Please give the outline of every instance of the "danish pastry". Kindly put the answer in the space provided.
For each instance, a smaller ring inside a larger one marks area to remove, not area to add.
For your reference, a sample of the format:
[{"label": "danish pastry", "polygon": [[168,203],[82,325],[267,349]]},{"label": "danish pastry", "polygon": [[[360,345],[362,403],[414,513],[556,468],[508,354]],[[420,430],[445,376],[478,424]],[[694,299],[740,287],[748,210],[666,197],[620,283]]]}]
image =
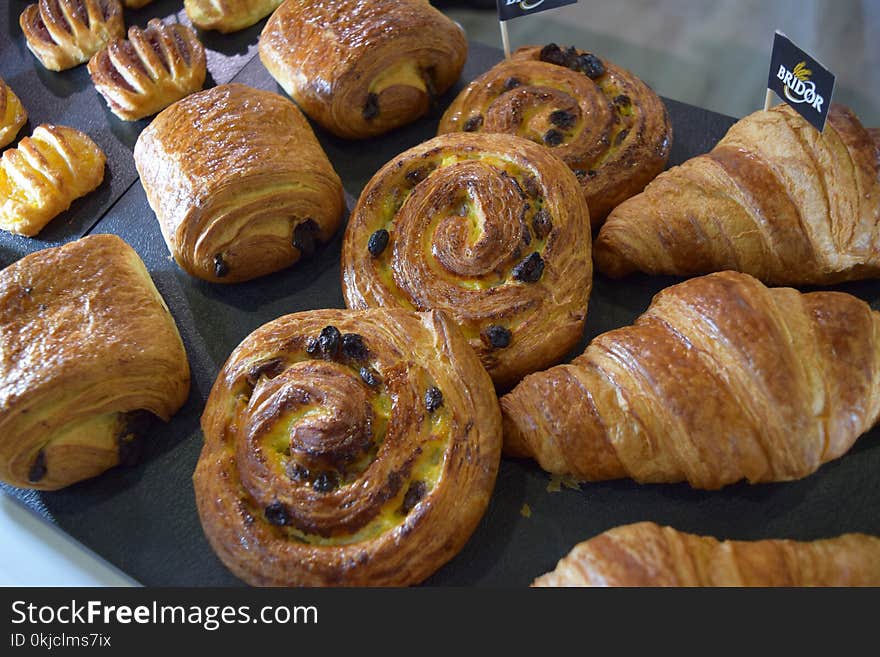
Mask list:
[{"label": "danish pastry", "polygon": [[17,486],[51,491],[97,475],[114,466],[133,462],[138,455],[138,435],[142,435],[151,415],[167,421],[185,402],[189,388],[189,371],[186,355],[176,325],[138,255],[120,237],[96,235],[28,255],[0,271],[0,481]]},{"label": "danish pastry", "polygon": [[419,583],[461,550],[487,508],[500,460],[500,416],[491,380],[453,323],[441,313],[413,313],[396,309],[374,309],[365,311],[319,310],[284,316],[256,330],[235,349],[216,379],[201,420],[205,442],[194,477],[197,506],[206,535],[221,560],[240,578],[254,585],[355,586],[398,586]]},{"label": "danish pastry", "polygon": [[53,218],[70,207],[74,200],[97,188],[104,178],[105,154],[88,136],[77,130],[66,126],[41,125],[35,129],[32,135],[21,140],[16,148],[6,150],[0,159],[0,229],[33,237]]},{"label": "danish pastry", "polygon": [[456,131],[505,133],[518,135],[550,148],[576,173],[585,195],[594,227],[598,227],[612,208],[636,193],[665,168],[671,148],[672,130],[665,105],[649,87],[633,74],[594,54],[573,48],[561,49],[554,43],[542,48],[533,46],[522,48],[468,85],[447,109],[439,125],[439,134]]},{"label": "danish pastry", "polygon": [[226,34],[244,29],[253,25],[272,12],[281,4],[283,0],[184,0],[184,8],[194,26],[204,30],[216,30]]},{"label": "danish pastry", "polygon": [[133,25],[128,32],[128,40],[116,39],[89,61],[88,69],[96,88],[106,100],[112,112],[122,120],[132,121],[151,115],[186,96],[201,89],[206,76],[206,59],[204,49],[191,28],[181,24],[165,24],[157,19],[151,19],[145,30]]},{"label": "danish pastry", "polygon": [[21,128],[27,121],[27,113],[20,100],[9,86],[0,77],[0,148],[5,147],[13,141]]},{"label": "danish pastry", "polygon": [[406,152],[384,166],[367,185],[348,223],[342,251],[343,291],[348,308],[393,307],[421,310],[443,310],[455,320],[499,388],[507,388],[526,374],[558,361],[576,344],[582,334],[592,282],[589,213],[574,174],[547,149],[508,134],[455,134],[439,136]]},{"label": "danish pastry", "polygon": [[270,18],[260,37],[259,54],[265,67],[308,116],[336,135],[346,138],[364,138],[378,135],[418,119],[429,110],[433,99],[451,87],[459,77],[467,56],[467,43],[461,28],[424,0],[385,0],[381,2],[287,0]]},{"label": "danish pastry", "polygon": [[65,70],[86,62],[113,39],[124,37],[125,31],[122,6],[118,0],[40,0],[25,8],[20,17],[20,24],[29,48],[45,68],[56,71]]},{"label": "danish pastry", "polygon": [[342,184],[304,117],[291,101],[279,95],[238,84],[227,84],[196,93],[163,110],[141,134],[134,149],[135,163],[149,202],[159,221],[165,241],[178,264],[188,273],[208,281],[229,283],[247,280],[276,271],[312,255],[319,243],[328,241],[339,227],[344,207]]}]

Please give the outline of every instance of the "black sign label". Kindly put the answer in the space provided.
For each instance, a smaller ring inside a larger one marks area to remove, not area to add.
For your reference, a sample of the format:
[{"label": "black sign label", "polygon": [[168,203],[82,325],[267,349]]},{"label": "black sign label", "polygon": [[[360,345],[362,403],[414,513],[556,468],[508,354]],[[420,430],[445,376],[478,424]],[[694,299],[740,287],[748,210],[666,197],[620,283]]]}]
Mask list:
[{"label": "black sign label", "polygon": [[815,59],[801,49],[782,33],[777,30],[774,40],[768,82],[768,88],[774,92],[821,132],[824,128],[835,84],[835,76]]},{"label": "black sign label", "polygon": [[500,21],[506,21],[514,18],[564,6],[566,5],[575,4],[578,0],[497,0],[498,13]]}]

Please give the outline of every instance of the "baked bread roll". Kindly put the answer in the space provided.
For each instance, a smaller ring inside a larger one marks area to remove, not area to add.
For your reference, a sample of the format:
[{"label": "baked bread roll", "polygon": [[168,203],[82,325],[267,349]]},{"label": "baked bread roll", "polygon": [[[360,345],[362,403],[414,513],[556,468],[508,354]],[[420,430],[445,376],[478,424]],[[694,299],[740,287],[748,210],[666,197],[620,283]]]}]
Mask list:
[{"label": "baked bread roll", "polygon": [[202,418],[205,442],[194,477],[197,504],[204,530],[214,550],[235,575],[253,585],[356,586],[398,586],[419,583],[462,549],[487,507],[501,457],[500,413],[490,379],[453,323],[441,313],[412,313],[400,310],[375,309],[366,311],[320,310],[284,316],[257,329],[236,348],[215,381]]},{"label": "baked bread roll", "polygon": [[806,477],[827,462],[845,454],[859,436],[875,425],[880,409],[880,316],[861,300],[840,292],[801,293],[789,288],[770,289],[746,274],[723,272],[687,281],[660,292],[635,324],[599,335],[575,361],[528,377],[501,400],[505,426],[505,449],[510,455],[534,457],[545,470],[581,480],[602,480],[629,477],[643,483],[687,482],[695,488],[716,489],[744,478],[751,483],[793,480]]},{"label": "baked bread roll", "polygon": [[238,84],[226,84],[194,94],[163,110],[141,134],[134,149],[135,163],[150,204],[157,216],[166,242],[177,263],[191,275],[213,282],[229,283],[247,280],[285,268],[314,253],[317,244],[329,240],[339,226],[344,207],[342,184],[305,119],[293,103],[279,95]]},{"label": "baked bread roll", "polygon": [[65,70],[86,62],[113,39],[124,37],[125,31],[122,6],[118,0],[41,0],[26,7],[20,16],[20,26],[26,38],[27,46],[45,68],[56,71]]},{"label": "baked bread roll", "polygon": [[272,12],[281,4],[283,0],[184,0],[184,7],[193,25],[204,30],[216,30],[226,34],[244,29],[253,25]]},{"label": "baked bread roll", "polygon": [[118,464],[131,464],[138,455],[138,439],[152,415],[167,421],[187,400],[190,369],[176,325],[138,255],[120,238],[109,235],[95,235],[29,255],[0,271],[0,470],[0,480],[15,486],[51,491],[97,475]]},{"label": "baked bread roll", "polygon": [[665,168],[671,148],[672,130],[665,105],[647,85],[631,73],[585,51],[550,44],[544,47],[523,47],[469,84],[446,110],[438,129],[439,134],[457,131],[507,133],[526,138],[549,148],[576,173],[587,201],[593,226],[598,227],[612,208],[638,192]]},{"label": "baked bread roll", "polygon": [[6,150],[0,159],[0,229],[33,237],[52,219],[69,208],[74,200],[97,188],[102,183],[106,158],[102,150],[84,133],[66,126],[41,125],[36,128],[31,136],[23,138],[16,148]]},{"label": "baked bread roll", "polygon": [[555,570],[536,579],[532,586],[545,587],[751,587],[880,586],[880,538],[852,533],[829,539],[800,542],[789,540],[719,541],[714,538],[689,534],[647,521],[615,528],[577,545],[558,564]]},{"label": "baked bread roll", "polygon": [[0,148],[4,147],[11,143],[16,137],[20,129],[27,122],[27,113],[18,97],[2,78],[0,78]]},{"label": "baked bread roll", "polygon": [[520,138],[501,134],[449,134],[424,142],[385,165],[367,185],[349,221],[342,249],[343,291],[348,308],[397,307],[420,310],[442,310],[455,320],[499,388],[507,388],[527,374],[560,360],[581,338],[592,281],[589,214],[574,174],[548,150]]},{"label": "baked bread roll", "polygon": [[346,138],[363,138],[379,135],[415,120],[427,113],[434,98],[448,90],[459,78],[467,56],[467,42],[460,27],[431,6],[427,0],[384,0],[380,3],[349,0],[308,2],[303,0],[287,0],[269,19],[260,37],[259,54],[265,67],[308,116],[336,135]]},{"label": "baked bread roll", "polygon": [[182,24],[165,24],[157,19],[151,19],[145,30],[133,25],[128,32],[128,40],[116,39],[89,61],[88,69],[96,89],[104,97],[113,113],[122,120],[133,121],[153,114],[182,98],[202,88],[206,75],[206,60],[204,48],[191,28]]},{"label": "baked bread roll", "polygon": [[681,275],[691,275],[731,269],[748,273],[768,283],[798,285],[831,283],[880,275],[880,139],[864,129],[853,112],[843,105],[832,104],[824,132],[820,133],[787,105],[754,113],[736,123],[714,149],[662,174],[640,194],[614,210],[596,240],[595,257],[599,270],[615,278],[636,271]]}]

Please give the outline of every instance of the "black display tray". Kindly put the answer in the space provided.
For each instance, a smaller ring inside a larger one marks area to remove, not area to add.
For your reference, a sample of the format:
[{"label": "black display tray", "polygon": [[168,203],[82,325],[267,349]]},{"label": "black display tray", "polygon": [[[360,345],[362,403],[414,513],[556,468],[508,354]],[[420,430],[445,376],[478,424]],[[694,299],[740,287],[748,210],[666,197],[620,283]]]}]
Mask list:
[{"label": "black display tray", "polygon": [[[187,405],[168,424],[159,426],[148,441],[141,465],[117,469],[58,492],[43,493],[0,486],[142,584],[172,586],[240,584],[215,557],[200,528],[191,480],[202,443],[198,420],[213,380],[231,350],[255,328],[285,313],[343,305],[339,277],[340,235],[311,262],[252,282],[231,286],[213,286],[185,275],[172,261],[133,168],[130,148],[146,121],[127,126],[111,115],[89,83],[84,68],[57,74],[44,71],[25,49],[15,13],[25,4],[15,1],[1,35],[0,73],[21,97],[32,118],[22,135],[44,120],[85,128],[108,153],[108,182],[53,222],[36,241],[0,234],[0,254],[4,265],[32,251],[93,233],[116,233],[140,253],[178,323],[193,370],[192,389]],[[524,586],[549,569],[578,542],[615,526],[647,519],[688,531],[741,540],[777,537],[812,539],[853,531],[880,534],[880,429],[863,436],[848,454],[799,482],[756,486],[738,484],[716,492],[695,491],[685,485],[643,486],[623,481],[560,488],[530,461],[503,460],[490,509],[464,550],[426,582],[430,585]],[[466,82],[502,58],[499,50],[473,44],[462,82],[441,101],[434,115],[382,138],[358,142],[340,140],[316,127],[316,133],[350,193],[349,204],[379,167],[395,155],[435,134],[440,111]],[[639,276],[616,282],[596,277],[584,337],[577,354],[594,335],[632,322],[648,305],[654,294],[677,279]],[[203,34],[214,82],[234,81],[283,93],[253,53],[260,26],[235,35]],[[710,149],[735,119],[667,99],[675,134],[671,165]],[[156,2],[137,12],[126,12],[129,24],[168,14],[180,3]],[[867,282],[836,287],[860,296],[876,308],[880,298],[880,283]]]}]

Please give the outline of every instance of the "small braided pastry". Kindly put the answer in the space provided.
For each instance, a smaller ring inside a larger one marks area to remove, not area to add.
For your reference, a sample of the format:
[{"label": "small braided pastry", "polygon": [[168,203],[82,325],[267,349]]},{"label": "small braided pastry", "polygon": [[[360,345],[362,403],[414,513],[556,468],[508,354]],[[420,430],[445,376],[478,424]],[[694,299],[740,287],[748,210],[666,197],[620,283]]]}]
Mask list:
[{"label": "small braided pastry", "polygon": [[9,86],[0,77],[0,148],[4,147],[13,141],[21,128],[27,122],[27,113],[20,100]]},{"label": "small braided pastry", "polygon": [[20,17],[20,25],[27,41],[28,48],[47,69],[58,71],[69,69],[87,61],[113,39],[124,37],[125,31],[122,6],[118,0],[41,0],[26,7]]},{"label": "small braided pastry", "polygon": [[96,88],[106,100],[112,112],[122,120],[133,121],[151,115],[186,96],[202,88],[206,75],[206,60],[204,48],[190,27],[180,24],[165,24],[157,19],[151,19],[145,30],[133,25],[128,32],[128,40],[116,39],[89,61],[88,69]]}]

